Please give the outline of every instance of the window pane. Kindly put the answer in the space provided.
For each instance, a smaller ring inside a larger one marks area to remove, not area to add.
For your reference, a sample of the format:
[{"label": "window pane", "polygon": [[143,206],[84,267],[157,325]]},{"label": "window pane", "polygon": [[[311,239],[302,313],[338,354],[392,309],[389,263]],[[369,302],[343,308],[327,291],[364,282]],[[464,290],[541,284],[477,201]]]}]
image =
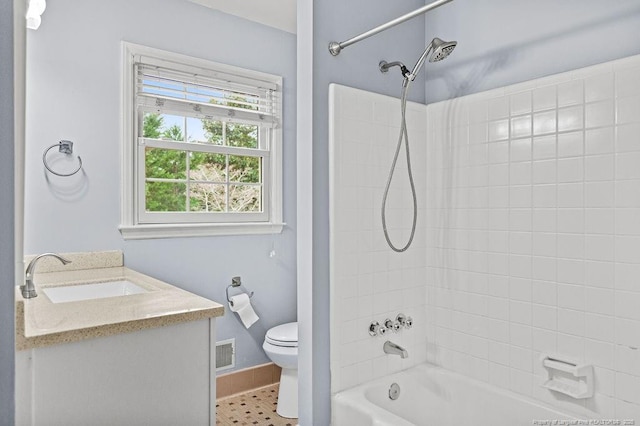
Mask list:
[{"label": "window pane", "polygon": [[144,113],[143,123],[143,127],[142,136],[148,138],[159,139],[162,132],[163,124],[163,117],[159,114],[148,113]]},{"label": "window pane", "polygon": [[186,183],[158,182],[146,182],[146,211],[153,212],[184,212],[186,208]]},{"label": "window pane", "polygon": [[229,157],[229,181],[232,182],[255,183],[262,183],[261,174],[261,163],[262,159],[259,157],[237,156],[231,155]]},{"label": "window pane", "polygon": [[253,148],[258,148],[258,126],[252,125],[239,124],[227,123],[226,126],[227,127],[226,132],[227,145],[236,147]]},{"label": "window pane", "polygon": [[261,212],[262,188],[260,185],[229,185],[229,210],[236,212]]},{"label": "window pane", "polygon": [[197,152],[190,152],[190,166],[189,179],[193,180],[225,183],[227,178],[226,165],[226,155],[222,154],[205,153]]},{"label": "window pane", "polygon": [[180,151],[146,147],[145,152],[145,176],[149,178],[182,179],[186,179],[186,151]]},{"label": "window pane", "polygon": [[190,186],[190,210],[193,212],[226,212],[226,185],[207,184],[199,183],[192,183]]},{"label": "window pane", "polygon": [[[192,117],[186,117],[187,129],[186,133],[188,142],[211,143],[216,143],[209,138],[213,136],[213,134],[209,132],[209,129],[215,122]],[[219,141],[218,145],[222,145],[222,137],[221,124],[218,124],[218,135],[212,140]],[[215,132],[217,130],[212,127],[211,131]]]},{"label": "window pane", "polygon": [[143,129],[142,133],[143,137],[158,139],[162,139],[180,141],[184,141],[184,126],[185,118],[181,116],[170,115],[166,114],[146,113],[145,112],[143,122]]},{"label": "window pane", "polygon": [[217,145],[224,145],[224,138],[223,127],[224,123],[220,121],[212,120],[201,120],[204,134],[204,141]]}]

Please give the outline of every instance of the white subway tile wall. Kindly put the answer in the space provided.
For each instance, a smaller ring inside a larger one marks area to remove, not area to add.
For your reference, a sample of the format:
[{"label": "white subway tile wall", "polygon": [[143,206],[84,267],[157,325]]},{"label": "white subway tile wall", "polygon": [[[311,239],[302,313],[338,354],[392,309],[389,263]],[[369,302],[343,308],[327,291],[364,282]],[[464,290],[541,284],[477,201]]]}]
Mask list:
[{"label": "white subway tile wall", "polygon": [[[427,360],[511,390],[596,418],[633,418],[640,423],[640,57],[633,57],[436,104],[427,107],[427,238]],[[547,375],[539,358],[547,352],[595,365],[595,398],[575,401],[540,387]]]},{"label": "white subway tile wall", "polygon": [[[338,85],[331,86],[330,118],[331,298],[331,359],[332,393],[428,360],[469,376],[591,417],[640,419],[640,57],[633,57],[432,105],[409,104],[408,118],[413,170],[418,192],[418,227],[413,246],[403,254],[392,253],[383,238],[379,207],[399,132],[399,100]],[[555,354],[595,365],[595,398],[576,401],[540,387],[547,373],[541,365],[541,354]],[[411,224],[411,200],[402,150],[388,201],[387,216],[392,238],[398,245],[407,239]],[[371,321],[395,317],[399,311],[414,317],[415,328],[372,338],[366,332]],[[408,360],[383,354],[382,343],[388,339],[408,348]]]},{"label": "white subway tile wall", "polygon": [[[426,183],[426,106],[413,103],[407,104],[407,118],[412,166],[418,199],[418,220],[416,233],[411,248],[403,254],[394,253],[388,246],[383,235],[380,212],[384,189],[400,132],[400,103],[398,99],[333,84],[330,91],[330,168],[331,248],[331,368],[332,392],[336,392],[426,361],[427,346],[426,331]],[[387,200],[387,227],[396,246],[403,247],[411,231],[413,207],[407,172],[404,147],[399,154],[397,166]],[[375,320],[382,324],[388,318],[394,320],[400,312],[414,319],[414,327],[374,338],[368,334],[369,324]],[[383,353],[383,344],[388,339],[406,348],[409,354],[407,359]]]}]

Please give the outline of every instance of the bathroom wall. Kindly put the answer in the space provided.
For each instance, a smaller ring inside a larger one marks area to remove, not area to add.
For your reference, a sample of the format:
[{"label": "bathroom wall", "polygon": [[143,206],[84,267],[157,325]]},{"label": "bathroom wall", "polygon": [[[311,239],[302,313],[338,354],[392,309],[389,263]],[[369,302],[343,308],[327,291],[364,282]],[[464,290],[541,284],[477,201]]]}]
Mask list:
[{"label": "bathroom wall", "polygon": [[313,56],[313,0],[297,0],[296,5],[297,45],[296,72],[298,77],[296,91],[297,100],[296,123],[296,134],[297,142],[296,157],[297,169],[296,173],[297,227],[296,237],[297,255],[297,274],[298,348],[298,422],[302,425],[313,424],[314,413],[326,405],[326,396],[317,399],[322,402],[314,408],[314,397],[316,392],[325,391],[324,395],[328,394],[328,383],[325,390],[320,387],[315,379],[314,347],[321,347],[313,343],[315,342],[313,329],[322,324],[314,324],[313,279],[313,174]]},{"label": "bathroom wall", "polygon": [[[426,106],[416,103],[407,104],[407,120],[413,175],[418,196],[418,219],[415,236],[410,248],[404,253],[394,252],[388,245],[383,234],[380,208],[400,129],[400,101],[395,98],[333,84],[330,90],[330,164],[331,250],[331,389],[333,393],[426,361],[426,249],[425,233],[426,185]],[[413,205],[403,147],[388,194],[386,214],[389,237],[396,247],[404,247],[411,233]],[[412,317],[414,324],[412,328],[373,337],[368,334],[370,323],[375,320],[382,324],[388,319],[394,320],[399,313]],[[405,359],[383,353],[383,344],[387,339],[406,348],[410,356]]]},{"label": "bathroom wall", "polygon": [[14,288],[15,265],[14,260],[14,138],[14,41],[13,2],[9,0],[1,0],[0,5],[0,129],[0,195],[0,254],[0,311],[0,414],[0,425],[5,426],[13,425],[14,419]]},{"label": "bathroom wall", "polygon": [[[392,2],[380,0],[356,0],[347,2],[336,0],[313,1],[313,61],[312,76],[304,76],[313,80],[313,97],[300,107],[313,111],[313,140],[301,141],[312,154],[313,186],[306,189],[313,192],[313,277],[302,285],[314,286],[308,312],[308,320],[313,322],[313,420],[303,419],[301,424],[326,425],[330,420],[330,403],[329,338],[329,247],[328,114],[328,96],[329,84],[333,82],[389,95],[399,95],[401,88],[401,76],[397,73],[381,74],[378,69],[378,64],[381,59],[400,60],[411,64],[424,48],[424,18],[420,17],[347,48],[337,57],[331,56],[327,48],[329,42],[345,40],[424,5],[424,0],[411,0],[400,2]],[[410,99],[418,101],[423,100],[424,89],[421,82],[415,83]]]},{"label": "bathroom wall", "polygon": [[[640,56],[636,56],[434,104],[428,106],[427,198],[428,306],[428,360],[473,377],[592,417],[640,419],[640,225]],[[595,366],[595,398],[579,401],[563,398],[539,386],[546,374],[539,361],[542,353],[559,355]]]},{"label": "bathroom wall", "polygon": [[[234,275],[241,275],[246,288],[255,291],[253,303],[262,320],[248,330],[244,329],[236,315],[228,311],[218,322],[218,339],[236,338],[236,369],[269,361],[261,347],[267,328],[296,319],[296,222],[295,59],[296,39],[294,35],[206,8],[184,0],[98,1],[57,0],[48,5],[40,29],[28,34],[28,75],[26,225],[26,253],[120,249],[124,251],[125,265],[221,303],[225,301],[225,289]],[[117,228],[120,220],[121,76],[121,40],[284,76],[284,176],[284,220],[287,224],[282,234],[259,236],[229,236],[123,241]],[[41,159],[43,150],[61,139],[75,141],[75,150],[83,159],[85,174],[65,179],[45,175]],[[277,252],[275,257],[268,256],[272,248]]]},{"label": "bathroom wall", "polygon": [[433,67],[427,68],[426,99],[431,102],[469,94],[625,57],[640,53],[640,4],[635,0],[620,0],[604,2],[597,0],[541,0],[537,1],[489,0],[456,0],[426,14],[426,39],[431,40],[434,36],[458,40],[459,44],[452,55],[437,68]]}]

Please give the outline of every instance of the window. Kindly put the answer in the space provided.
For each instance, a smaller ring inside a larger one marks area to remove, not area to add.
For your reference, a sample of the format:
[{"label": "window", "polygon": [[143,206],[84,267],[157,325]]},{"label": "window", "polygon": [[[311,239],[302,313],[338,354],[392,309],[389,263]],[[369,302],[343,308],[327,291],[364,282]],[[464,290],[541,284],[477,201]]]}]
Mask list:
[{"label": "window", "polygon": [[124,42],[123,113],[123,205],[121,231],[125,239],[221,234],[274,233],[282,230],[281,127],[281,77],[261,73],[132,44]]}]

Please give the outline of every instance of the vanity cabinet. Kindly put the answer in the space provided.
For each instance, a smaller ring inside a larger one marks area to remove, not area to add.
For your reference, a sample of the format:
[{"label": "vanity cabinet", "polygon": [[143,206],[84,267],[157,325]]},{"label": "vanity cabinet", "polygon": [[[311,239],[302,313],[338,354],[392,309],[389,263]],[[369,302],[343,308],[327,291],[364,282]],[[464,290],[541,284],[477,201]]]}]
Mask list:
[{"label": "vanity cabinet", "polygon": [[90,339],[16,351],[16,425],[52,426],[141,425],[190,425],[215,425],[215,318],[209,318]]},{"label": "vanity cabinet", "polygon": [[[25,299],[16,286],[16,425],[21,426],[111,426],[174,425],[197,426],[215,425],[215,318],[224,314],[224,307],[215,302],[123,266],[122,252],[64,253],[72,263],[62,266],[45,258],[39,264],[40,274],[36,274],[38,296]],[[122,294],[105,294],[104,289],[125,288]],[[135,293],[129,291],[122,283],[128,283],[136,287]]]}]

